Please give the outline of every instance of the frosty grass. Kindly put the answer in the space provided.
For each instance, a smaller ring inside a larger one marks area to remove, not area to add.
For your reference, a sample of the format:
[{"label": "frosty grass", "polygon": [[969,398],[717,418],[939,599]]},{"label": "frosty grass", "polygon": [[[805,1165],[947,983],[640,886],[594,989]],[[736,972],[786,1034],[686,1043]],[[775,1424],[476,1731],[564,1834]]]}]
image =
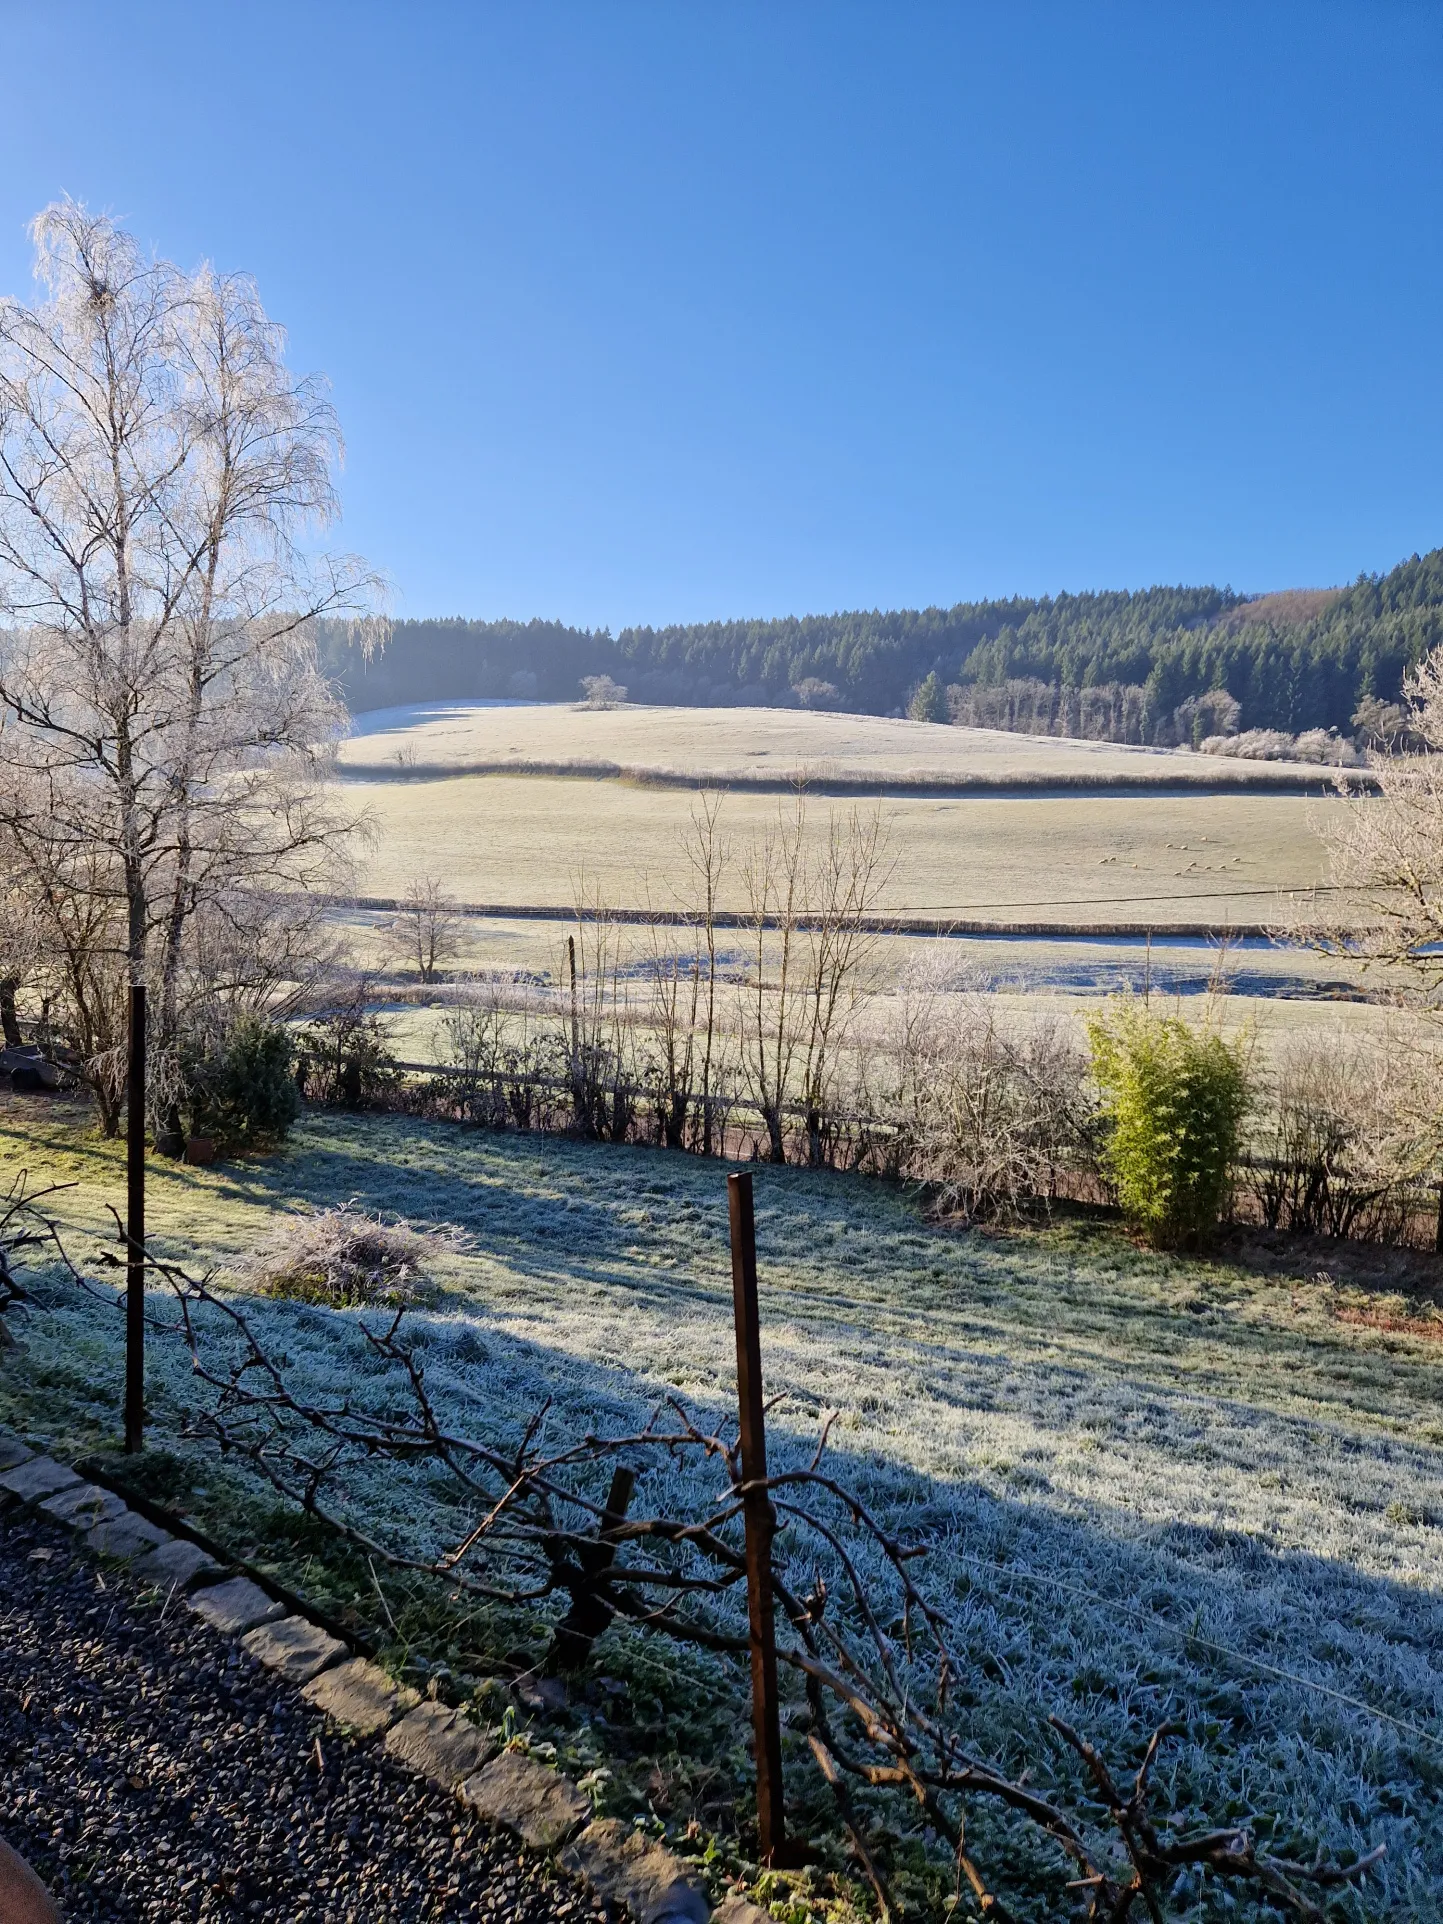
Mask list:
[{"label": "frosty grass", "polygon": [[[998,1240],[928,1228],[908,1198],[874,1181],[762,1168],[756,1172],[766,1385],[788,1397],[770,1421],[774,1463],[810,1453],[822,1414],[840,1409],[830,1465],[903,1534],[931,1542],[926,1583],[948,1605],[959,1645],[980,1667],[971,1740],[1016,1766],[1049,1711],[1060,1711],[1125,1767],[1164,1716],[1187,1721],[1188,1737],[1168,1752],[1179,1794],[1216,1822],[1275,1812],[1279,1848],[1350,1853],[1386,1841],[1388,1856],[1351,1915],[1443,1920],[1443,1414],[1438,1347],[1337,1322],[1325,1278],[1261,1279],[1219,1264],[1139,1255],[1110,1234],[1071,1229]],[[462,1228],[468,1242],[430,1265],[440,1295],[406,1316],[433,1394],[457,1427],[520,1423],[548,1395],[552,1436],[639,1422],[669,1393],[712,1422],[735,1395],[724,1167],[661,1152],[479,1134],[395,1118],[311,1118],[277,1158],[208,1171],[152,1163],[152,1232],[163,1253],[223,1276],[263,1239],[275,1210],[343,1203]],[[251,1298],[253,1322],[304,1394],[399,1400],[363,1357],[355,1324],[378,1314]],[[28,1367],[80,1373],[97,1388],[93,1407],[67,1412],[75,1433],[105,1422],[118,1376],[119,1317],[49,1278],[26,1328]],[[0,1132],[6,1168],[79,1181],[55,1205],[78,1255],[108,1231],[103,1204],[124,1194],[120,1149],[56,1129]],[[372,1521],[396,1533],[426,1532],[424,1483],[394,1475],[366,1490]],[[151,1401],[161,1430],[196,1393],[183,1352],[153,1340]]]}]

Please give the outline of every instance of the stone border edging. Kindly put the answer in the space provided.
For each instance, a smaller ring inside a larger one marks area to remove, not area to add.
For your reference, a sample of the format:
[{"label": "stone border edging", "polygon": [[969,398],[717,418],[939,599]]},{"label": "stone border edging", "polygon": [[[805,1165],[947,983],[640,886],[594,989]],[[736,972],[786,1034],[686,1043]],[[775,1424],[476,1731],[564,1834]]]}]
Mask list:
[{"label": "stone border edging", "polygon": [[131,1492],[102,1466],[89,1457],[79,1459],[75,1467],[80,1476],[108,1490],[130,1510],[172,1536],[192,1544],[222,1567],[243,1573],[291,1613],[304,1616],[354,1650],[371,1657],[375,1650],[371,1640],[339,1622],[270,1575],[236,1556],[189,1522],[148,1497]]},{"label": "stone border edging", "polygon": [[77,1532],[87,1550],[130,1564],[136,1574],[184,1595],[186,1606],[343,1728],[363,1737],[379,1736],[391,1758],[455,1796],[491,1826],[510,1832],[524,1847],[554,1856],[561,1867],[603,1901],[621,1905],[641,1924],[771,1924],[766,1912],[733,1893],[714,1911],[692,1868],[662,1845],[615,1819],[594,1819],[589,1801],[569,1779],[520,1751],[509,1749],[463,1714],[396,1682],[302,1599],[245,1568],[183,1523],[142,1499],[122,1495],[105,1474],[82,1458],[87,1476],[0,1430],[0,1496],[17,1500]]}]

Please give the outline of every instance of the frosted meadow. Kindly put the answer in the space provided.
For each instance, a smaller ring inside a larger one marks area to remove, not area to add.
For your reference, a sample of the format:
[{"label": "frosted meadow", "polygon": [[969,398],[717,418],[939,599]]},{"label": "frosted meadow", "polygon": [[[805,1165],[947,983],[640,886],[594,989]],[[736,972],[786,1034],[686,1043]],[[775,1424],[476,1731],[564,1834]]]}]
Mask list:
[{"label": "frosted meadow", "polygon": [[[1345,1914],[1440,1919],[1443,1668],[1443,1436],[1435,1345],[1342,1322],[1327,1277],[1261,1278],[1223,1264],[1139,1254],[1114,1234],[1073,1225],[1004,1239],[933,1229],[904,1195],[873,1181],[769,1168],[757,1174],[765,1374],[785,1401],[772,1418],[773,1454],[810,1455],[822,1414],[839,1409],[831,1466],[901,1532],[932,1545],[925,1576],[978,1668],[972,1740],[1014,1762],[1051,1709],[1068,1716],[1123,1765],[1166,1715],[1187,1725],[1169,1754],[1181,1794],[1220,1821],[1273,1812],[1275,1845],[1349,1853],[1386,1840],[1389,1856]],[[722,1168],[645,1150],[494,1136],[406,1120],[310,1117],[275,1159],[213,1171],[155,1167],[152,1212],[162,1252],[226,1277],[263,1238],[277,1210],[361,1199],[368,1208],[461,1227],[466,1244],[438,1258],[432,1299],[407,1315],[432,1393],[457,1428],[517,1423],[548,1396],[554,1436],[638,1423],[669,1393],[709,1420],[728,1409],[735,1380]],[[94,1386],[120,1383],[120,1317],[48,1274],[23,1332],[33,1367],[7,1390],[11,1420],[45,1419],[58,1442],[93,1447],[115,1424]],[[303,1392],[395,1402],[397,1385],[374,1373],[353,1312],[253,1298],[253,1321]],[[7,1168],[78,1184],[56,1199],[70,1245],[83,1255],[106,1230],[104,1200],[120,1193],[120,1152],[96,1139],[12,1120],[1,1139]],[[455,1522],[430,1510],[425,1477],[390,1474],[357,1493],[370,1525],[401,1541],[439,1543]],[[162,1447],[196,1393],[178,1343],[151,1342],[153,1441]],[[1180,1888],[1181,1915],[1224,1916],[1211,1889],[1190,1906]],[[666,1506],[665,1476],[656,1477],[649,1506]]]}]

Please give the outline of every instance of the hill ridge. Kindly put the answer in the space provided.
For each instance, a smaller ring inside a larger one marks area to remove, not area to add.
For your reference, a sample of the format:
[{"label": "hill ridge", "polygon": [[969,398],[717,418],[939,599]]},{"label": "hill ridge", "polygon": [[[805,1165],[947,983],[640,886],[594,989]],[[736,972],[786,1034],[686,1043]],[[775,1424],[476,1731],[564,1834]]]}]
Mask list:
[{"label": "hill ridge", "polygon": [[1396,702],[1408,670],[1443,637],[1443,548],[1335,590],[1294,589],[1247,597],[1227,587],[1158,586],[899,609],[625,628],[616,635],[550,621],[407,620],[398,623],[386,654],[367,666],[348,645],[340,623],[323,629],[322,656],[354,710],[445,698],[575,699],[582,676],[607,673],[644,701],[696,706],[828,704],[857,713],[895,714],[930,675],[939,689],[1001,689],[1011,685],[1086,692],[1091,722],[1057,724],[1059,733],[1109,728],[1113,739],[1165,745],[1210,729],[1217,712],[1204,698],[1223,692],[1238,704],[1234,725],[1246,729],[1349,731],[1362,698]]}]

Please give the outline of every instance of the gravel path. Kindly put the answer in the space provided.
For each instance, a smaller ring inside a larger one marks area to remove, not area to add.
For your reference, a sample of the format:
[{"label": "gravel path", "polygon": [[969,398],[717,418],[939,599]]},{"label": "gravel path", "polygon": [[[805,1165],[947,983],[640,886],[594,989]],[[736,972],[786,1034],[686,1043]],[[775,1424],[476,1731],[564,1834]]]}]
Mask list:
[{"label": "gravel path", "polygon": [[458,1802],[401,1770],[372,1743],[344,1742],[292,1691],[205,1627],[176,1599],[164,1607],[124,1574],[102,1569],[59,1527],[14,1507],[0,1517],[0,1834],[27,1858],[61,1900],[66,1920],[277,1920],[279,1924],[419,1924],[419,1920],[500,1920],[507,1924],[594,1924],[609,1913],[483,1827]]}]

